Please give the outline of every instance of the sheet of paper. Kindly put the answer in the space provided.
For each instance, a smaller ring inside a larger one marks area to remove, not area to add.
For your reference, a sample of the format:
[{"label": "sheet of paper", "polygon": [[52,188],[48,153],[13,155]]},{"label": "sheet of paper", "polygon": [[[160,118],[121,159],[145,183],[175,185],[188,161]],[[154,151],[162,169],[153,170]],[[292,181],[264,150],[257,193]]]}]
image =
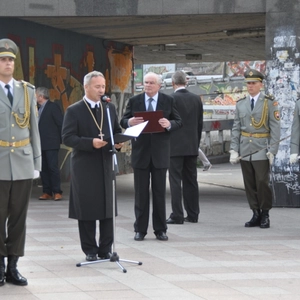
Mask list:
[{"label": "sheet of paper", "polygon": [[131,127],[128,127],[123,134],[128,136],[137,137],[139,136],[148,123],[150,121],[146,121],[144,122],[139,124]]}]

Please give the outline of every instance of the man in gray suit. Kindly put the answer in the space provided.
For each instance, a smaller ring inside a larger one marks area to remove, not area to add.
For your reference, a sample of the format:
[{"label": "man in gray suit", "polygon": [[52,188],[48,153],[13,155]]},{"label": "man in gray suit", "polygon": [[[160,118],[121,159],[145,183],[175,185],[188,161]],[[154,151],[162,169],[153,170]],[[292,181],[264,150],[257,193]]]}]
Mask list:
[{"label": "man in gray suit", "polygon": [[[41,158],[40,139],[37,118],[37,110],[34,86],[24,81],[16,81],[13,76],[15,60],[18,49],[15,43],[8,39],[1,39],[0,44],[0,160],[0,267],[0,287],[6,282],[22,286],[27,285],[27,280],[18,272],[17,263],[20,256],[24,256],[24,252],[26,229],[26,220],[28,205],[31,194],[34,170],[41,171]],[[5,274],[5,257],[7,257],[7,266]]]},{"label": "man in gray suit", "polygon": [[280,138],[280,114],[278,109],[278,105],[273,96],[268,96],[261,92],[264,77],[263,74],[253,69],[249,69],[244,75],[249,95],[237,102],[234,122],[232,130],[232,136],[230,148],[230,162],[233,163],[241,162],[242,171],[247,199],[248,199],[249,205],[253,212],[253,216],[250,221],[245,223],[245,227],[249,227],[260,226],[260,228],[270,228],[269,211],[272,207],[272,192],[269,186],[269,171],[274,159],[274,155],[276,155]]}]

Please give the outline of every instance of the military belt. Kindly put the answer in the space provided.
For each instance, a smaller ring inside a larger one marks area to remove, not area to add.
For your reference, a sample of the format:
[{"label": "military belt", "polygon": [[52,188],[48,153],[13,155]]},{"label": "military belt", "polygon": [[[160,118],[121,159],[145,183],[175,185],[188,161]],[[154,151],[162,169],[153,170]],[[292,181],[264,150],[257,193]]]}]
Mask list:
[{"label": "military belt", "polygon": [[30,139],[28,138],[23,140],[12,142],[11,142],[0,140],[0,146],[3,147],[16,147],[16,148],[28,145],[30,143]]},{"label": "military belt", "polygon": [[250,133],[242,131],[241,134],[243,136],[248,137],[261,138],[265,138],[270,137],[270,133]]}]

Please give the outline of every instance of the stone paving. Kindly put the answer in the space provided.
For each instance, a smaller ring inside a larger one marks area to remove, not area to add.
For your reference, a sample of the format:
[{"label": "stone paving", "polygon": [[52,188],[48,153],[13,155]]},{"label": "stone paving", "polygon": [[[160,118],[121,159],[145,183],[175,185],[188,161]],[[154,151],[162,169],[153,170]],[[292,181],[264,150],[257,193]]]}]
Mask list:
[{"label": "stone paving", "polygon": [[[123,273],[120,267],[114,262],[105,262],[86,266],[76,267],[77,263],[84,261],[85,257],[80,249],[77,222],[68,218],[68,206],[69,184],[63,184],[64,198],[61,202],[36,200],[41,193],[41,187],[34,186],[28,214],[26,249],[26,255],[18,261],[19,271],[28,279],[29,285],[24,288],[7,284],[0,288],[0,300],[88,300],[99,299],[168,300],[195,299],[216,300],[248,300],[252,299],[271,300],[300,300],[300,212],[298,208],[273,208],[270,213],[271,229],[245,228],[244,224],[251,216],[243,188],[240,166],[226,163],[213,166],[209,172],[203,172],[199,169],[200,204],[201,210],[199,223],[186,223],[182,225],[169,225],[168,231],[169,241],[165,242],[156,240],[150,223],[145,241],[140,242],[134,241],[133,224],[134,220],[133,207],[133,174],[117,176],[118,207],[119,215],[116,219],[116,238],[114,249],[121,259],[139,261],[142,265],[124,262],[127,273]],[[167,217],[170,212],[170,193],[167,187]]]}]

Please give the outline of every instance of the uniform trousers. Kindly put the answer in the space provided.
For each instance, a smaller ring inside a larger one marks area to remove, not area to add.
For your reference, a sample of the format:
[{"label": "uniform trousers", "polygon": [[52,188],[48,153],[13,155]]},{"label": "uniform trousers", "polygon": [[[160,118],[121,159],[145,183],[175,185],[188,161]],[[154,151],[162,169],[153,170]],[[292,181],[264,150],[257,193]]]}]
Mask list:
[{"label": "uniform trousers", "polygon": [[272,193],[271,189],[269,185],[269,160],[250,161],[240,160],[245,188],[246,195],[251,209],[254,210],[262,209],[263,210],[270,210],[272,207]]},{"label": "uniform trousers", "polygon": [[143,169],[134,168],[134,177],[135,199],[135,208],[134,206],[136,221],[135,219],[134,228],[135,232],[139,232],[145,234],[147,234],[148,225],[149,221],[150,203],[150,174],[151,176],[151,184],[153,207],[152,218],[152,222],[155,235],[162,232],[166,232],[167,228],[166,221],[166,204],[165,200],[166,196],[166,176],[167,168],[155,168],[151,160],[151,162],[147,168]]},{"label": "uniform trousers", "polygon": [[171,218],[177,221],[184,221],[184,214],[182,204],[182,197],[183,199],[183,204],[189,218],[194,220],[198,220],[198,216],[200,212],[199,203],[199,189],[197,179],[197,156],[178,156],[170,158],[169,177],[171,196],[171,200],[172,210]]},{"label": "uniform trousers", "polygon": [[59,149],[54,149],[50,150],[43,150],[42,153],[42,167],[41,176],[43,187],[43,193],[46,193],[50,195],[57,193],[62,193],[61,189],[60,172],[58,164],[58,155]]},{"label": "uniform trousers", "polygon": [[8,181],[0,180],[0,256],[24,256],[24,252],[26,232],[26,220],[29,200],[31,195],[32,187],[32,179],[25,179],[27,180]]},{"label": "uniform trousers", "polygon": [[108,219],[104,219],[99,221],[99,240],[97,244],[96,237],[96,220],[87,221],[79,220],[78,221],[80,239],[82,251],[86,254],[98,254],[99,257],[102,257],[111,252],[112,245],[113,241],[113,217]]}]

